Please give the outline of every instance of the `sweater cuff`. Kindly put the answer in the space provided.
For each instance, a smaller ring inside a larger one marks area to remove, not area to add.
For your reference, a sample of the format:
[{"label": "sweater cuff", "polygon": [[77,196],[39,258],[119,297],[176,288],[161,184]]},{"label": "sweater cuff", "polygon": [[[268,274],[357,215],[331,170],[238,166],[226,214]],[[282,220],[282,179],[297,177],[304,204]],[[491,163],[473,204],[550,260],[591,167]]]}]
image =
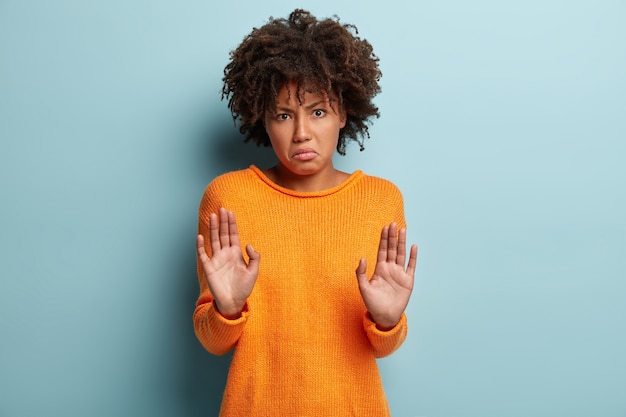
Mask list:
[{"label": "sweater cuff", "polygon": [[385,331],[378,329],[369,312],[365,313],[363,321],[363,325],[376,357],[383,357],[389,355],[399,348],[406,338],[407,332],[407,320],[406,315],[404,312],[395,327]]},{"label": "sweater cuff", "polygon": [[236,325],[244,322],[246,318],[249,314],[249,309],[248,302],[245,303],[240,316],[235,319],[230,319],[225,317],[218,309],[216,304],[214,299],[211,303],[211,307],[209,311],[213,310],[215,316],[217,321],[225,325]]},{"label": "sweater cuff", "polygon": [[207,305],[202,313],[196,311],[195,324],[195,331],[198,338],[207,350],[212,353],[219,355],[225,354],[233,348],[237,343],[242,333],[249,314],[248,303],[244,307],[241,316],[236,319],[230,320],[221,315],[215,306],[213,301]]}]

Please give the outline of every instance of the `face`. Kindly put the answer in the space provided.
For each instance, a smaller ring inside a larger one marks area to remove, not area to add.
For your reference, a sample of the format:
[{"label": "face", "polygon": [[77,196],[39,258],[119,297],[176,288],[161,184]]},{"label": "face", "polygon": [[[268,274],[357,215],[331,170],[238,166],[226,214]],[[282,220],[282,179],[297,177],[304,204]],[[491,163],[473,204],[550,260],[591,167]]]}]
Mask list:
[{"label": "face", "polygon": [[302,102],[300,103],[297,96],[297,84],[291,81],[280,89],[277,99],[277,108],[266,112],[264,123],[274,151],[279,161],[279,171],[292,177],[330,174],[335,171],[332,162],[332,158],[336,149],[340,129],[344,127],[346,123],[345,113],[339,110],[337,103],[331,103],[326,95],[304,90],[301,94]]}]

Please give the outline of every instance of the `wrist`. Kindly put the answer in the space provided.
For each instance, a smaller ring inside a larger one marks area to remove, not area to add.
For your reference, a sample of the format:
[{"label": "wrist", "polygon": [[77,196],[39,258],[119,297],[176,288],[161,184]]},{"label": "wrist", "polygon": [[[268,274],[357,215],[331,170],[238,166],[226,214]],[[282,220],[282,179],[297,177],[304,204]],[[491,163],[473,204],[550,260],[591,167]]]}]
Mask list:
[{"label": "wrist", "polygon": [[381,331],[387,331],[391,330],[397,326],[401,318],[394,320],[389,318],[379,317],[374,316],[371,312],[368,311],[367,314],[370,320],[375,324],[377,329]]},{"label": "wrist", "polygon": [[240,307],[237,306],[221,307],[217,301],[218,300],[214,300],[214,306],[217,312],[222,316],[228,320],[235,320],[240,318],[246,306],[246,302]]}]

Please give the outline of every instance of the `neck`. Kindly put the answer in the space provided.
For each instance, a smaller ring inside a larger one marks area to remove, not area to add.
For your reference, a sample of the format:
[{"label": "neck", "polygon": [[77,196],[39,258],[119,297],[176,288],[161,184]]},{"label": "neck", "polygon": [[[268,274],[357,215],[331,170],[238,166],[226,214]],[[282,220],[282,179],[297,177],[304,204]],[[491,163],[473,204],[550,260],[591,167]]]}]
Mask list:
[{"label": "neck", "polygon": [[265,171],[269,179],[282,187],[300,192],[313,192],[326,190],[334,187],[342,183],[350,174],[339,171],[333,168],[324,172],[308,175],[297,175],[279,165],[277,165]]}]

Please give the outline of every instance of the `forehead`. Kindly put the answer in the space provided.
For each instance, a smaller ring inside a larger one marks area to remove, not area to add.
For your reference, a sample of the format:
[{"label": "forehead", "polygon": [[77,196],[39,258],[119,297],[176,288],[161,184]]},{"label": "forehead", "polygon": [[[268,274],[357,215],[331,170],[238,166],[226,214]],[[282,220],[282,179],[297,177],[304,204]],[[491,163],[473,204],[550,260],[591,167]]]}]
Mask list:
[{"label": "forehead", "polygon": [[309,83],[305,83],[300,85],[295,81],[286,83],[279,89],[276,99],[277,103],[282,104],[302,105],[309,102],[318,101],[328,102],[329,100],[328,94],[320,88],[315,88],[315,86]]}]

